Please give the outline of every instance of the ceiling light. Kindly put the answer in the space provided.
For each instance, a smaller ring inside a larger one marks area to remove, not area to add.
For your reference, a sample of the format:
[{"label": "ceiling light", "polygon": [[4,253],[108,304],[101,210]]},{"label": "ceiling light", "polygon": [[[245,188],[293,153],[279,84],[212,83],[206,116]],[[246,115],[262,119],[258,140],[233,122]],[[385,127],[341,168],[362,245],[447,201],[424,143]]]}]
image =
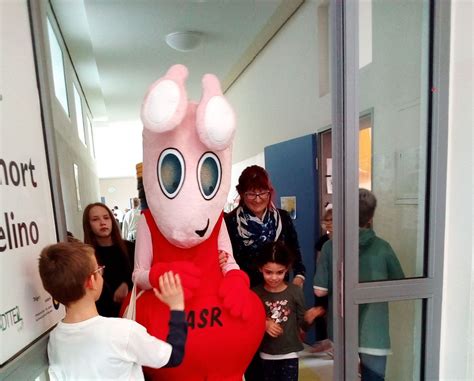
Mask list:
[{"label": "ceiling light", "polygon": [[196,49],[200,43],[202,39],[202,34],[198,32],[188,31],[184,31],[180,32],[175,32],[171,33],[166,36],[166,41],[169,46],[174,49],[179,51],[184,52],[190,51]]}]

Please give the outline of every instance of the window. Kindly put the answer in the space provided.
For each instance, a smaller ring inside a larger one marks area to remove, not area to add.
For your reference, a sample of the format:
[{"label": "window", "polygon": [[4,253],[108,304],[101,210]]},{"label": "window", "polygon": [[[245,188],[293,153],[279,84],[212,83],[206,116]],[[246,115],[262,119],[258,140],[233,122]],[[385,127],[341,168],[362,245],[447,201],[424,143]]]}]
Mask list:
[{"label": "window", "polygon": [[92,125],[89,117],[87,115],[86,120],[87,129],[88,139],[88,145],[90,153],[93,158],[95,158],[94,135],[93,137],[93,134]]},{"label": "window", "polygon": [[74,184],[75,182],[76,193],[77,211],[82,211],[82,207],[80,194],[79,177],[79,168],[77,164],[75,163],[74,162],[73,166]]},{"label": "window", "polygon": [[83,144],[86,145],[84,129],[84,124],[82,106],[82,102],[81,97],[75,85],[73,85],[74,93],[75,110],[76,114],[76,123],[77,127],[78,135]]},{"label": "window", "polygon": [[48,35],[51,59],[51,63],[55,95],[67,115],[69,116],[69,112],[67,96],[67,92],[63,58],[63,54],[57,38],[55,33],[49,20],[47,20]]}]

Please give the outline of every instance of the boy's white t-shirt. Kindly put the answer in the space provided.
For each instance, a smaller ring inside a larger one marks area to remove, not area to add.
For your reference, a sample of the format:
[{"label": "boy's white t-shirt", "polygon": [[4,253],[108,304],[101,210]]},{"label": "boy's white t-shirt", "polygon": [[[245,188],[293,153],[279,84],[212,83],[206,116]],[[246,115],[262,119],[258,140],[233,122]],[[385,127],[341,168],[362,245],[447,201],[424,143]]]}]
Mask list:
[{"label": "boy's white t-shirt", "polygon": [[164,367],[169,360],[172,350],[171,345],[148,334],[145,328],[134,321],[125,319],[97,316],[82,322],[76,323],[67,323],[59,322],[56,328],[51,332],[48,345],[49,367],[49,374],[52,381],[59,380],[144,380],[141,365],[156,368]]}]

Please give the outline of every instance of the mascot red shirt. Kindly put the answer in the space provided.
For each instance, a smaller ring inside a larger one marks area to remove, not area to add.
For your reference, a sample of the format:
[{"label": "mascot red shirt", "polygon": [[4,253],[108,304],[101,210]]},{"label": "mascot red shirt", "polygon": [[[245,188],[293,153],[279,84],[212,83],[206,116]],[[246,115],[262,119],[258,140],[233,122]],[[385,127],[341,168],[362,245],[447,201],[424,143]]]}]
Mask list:
[{"label": "mascot red shirt", "polygon": [[145,97],[141,112],[143,126],[143,181],[149,209],[144,214],[138,224],[135,260],[134,280],[139,288],[147,290],[136,302],[136,320],[147,328],[149,333],[164,340],[168,332],[169,309],[154,296],[150,288],[157,286],[158,277],[169,269],[180,274],[185,294],[185,310],[189,328],[183,363],[178,368],[145,369],[146,375],[154,380],[181,381],[241,381],[245,370],[257,350],[265,330],[265,313],[260,300],[249,288],[248,276],[232,261],[223,269],[219,266],[218,249],[232,254],[232,250],[222,214],[230,184],[232,142],[235,131],[235,117],[232,109],[222,94],[219,82],[215,76],[206,73],[202,80],[203,95],[199,104],[188,102],[185,86],[188,71],[183,65],[174,65],[165,75],[151,86]]}]

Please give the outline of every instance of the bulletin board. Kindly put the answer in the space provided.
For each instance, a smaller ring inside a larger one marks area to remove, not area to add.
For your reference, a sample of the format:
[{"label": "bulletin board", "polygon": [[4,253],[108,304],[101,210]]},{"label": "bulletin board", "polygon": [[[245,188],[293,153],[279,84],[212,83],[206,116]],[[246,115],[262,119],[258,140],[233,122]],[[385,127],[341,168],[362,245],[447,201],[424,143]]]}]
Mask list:
[{"label": "bulletin board", "polygon": [[0,2],[0,43],[2,51],[0,82],[0,272],[0,366],[2,367],[57,323],[64,315],[64,308],[58,303],[43,289],[38,271],[38,259],[41,249],[46,245],[57,242],[57,238],[46,149],[43,134],[43,127],[29,19],[27,0]]}]

